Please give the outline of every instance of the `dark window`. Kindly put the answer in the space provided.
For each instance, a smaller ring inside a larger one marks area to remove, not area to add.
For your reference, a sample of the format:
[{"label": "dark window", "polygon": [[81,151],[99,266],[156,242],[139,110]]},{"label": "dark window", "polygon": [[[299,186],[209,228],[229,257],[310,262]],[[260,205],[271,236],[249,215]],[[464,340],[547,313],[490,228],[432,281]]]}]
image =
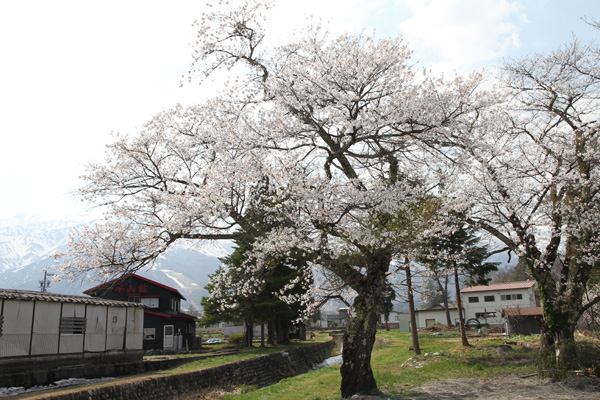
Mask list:
[{"label": "dark window", "polygon": [[494,302],[495,300],[495,296],[493,295],[487,295],[489,296],[484,296],[484,301],[487,302]]},{"label": "dark window", "polygon": [[517,300],[521,300],[522,298],[522,294],[509,294],[505,295],[501,295],[501,300],[504,301]]},{"label": "dark window", "polygon": [[155,328],[144,328],[144,340],[154,340],[155,338]]},{"label": "dark window", "polygon": [[471,303],[478,303],[479,301],[479,300],[478,296],[474,296],[472,297],[468,297],[468,302]]},{"label": "dark window", "polygon": [[85,334],[86,326],[86,318],[80,317],[64,317],[60,319],[60,324],[59,328],[60,334],[68,334],[81,335]]},{"label": "dark window", "polygon": [[128,302],[140,303],[140,297],[138,296],[128,296]]}]

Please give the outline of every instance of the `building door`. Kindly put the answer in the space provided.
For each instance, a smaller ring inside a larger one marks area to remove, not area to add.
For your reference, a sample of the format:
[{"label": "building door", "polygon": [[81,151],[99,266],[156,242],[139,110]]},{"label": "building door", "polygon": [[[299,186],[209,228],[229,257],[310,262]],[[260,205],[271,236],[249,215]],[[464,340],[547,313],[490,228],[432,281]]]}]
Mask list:
[{"label": "building door", "polygon": [[437,321],[434,319],[426,319],[425,321],[426,327],[427,327],[435,323]]},{"label": "building door", "polygon": [[168,325],[164,326],[164,341],[163,348],[167,349],[168,348],[173,348],[174,342],[174,326],[172,325]]}]

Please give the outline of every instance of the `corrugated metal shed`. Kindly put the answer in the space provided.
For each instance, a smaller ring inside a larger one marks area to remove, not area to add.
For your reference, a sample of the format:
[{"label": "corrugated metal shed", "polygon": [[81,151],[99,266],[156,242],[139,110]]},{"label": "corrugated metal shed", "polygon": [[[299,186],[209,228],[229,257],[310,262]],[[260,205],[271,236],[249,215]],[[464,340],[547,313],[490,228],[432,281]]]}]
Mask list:
[{"label": "corrugated metal shed", "polygon": [[27,291],[7,289],[0,289],[0,299],[15,300],[42,301],[52,302],[75,303],[97,305],[123,307],[144,307],[144,305],[140,303],[136,303],[112,300],[108,300],[86,296],[82,296],[58,294],[43,292]]},{"label": "corrugated metal shed", "polygon": [[515,290],[516,289],[525,289],[530,288],[534,286],[536,282],[534,281],[523,281],[519,282],[511,282],[498,284],[486,285],[482,285],[463,288],[460,293],[480,292],[489,291]]}]

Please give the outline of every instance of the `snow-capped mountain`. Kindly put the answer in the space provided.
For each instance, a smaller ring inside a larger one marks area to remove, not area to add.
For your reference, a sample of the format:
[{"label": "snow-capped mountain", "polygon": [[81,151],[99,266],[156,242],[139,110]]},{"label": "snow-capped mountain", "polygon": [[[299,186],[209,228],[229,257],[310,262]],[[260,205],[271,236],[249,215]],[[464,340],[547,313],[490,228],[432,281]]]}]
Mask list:
[{"label": "snow-capped mountain", "polygon": [[[52,255],[58,251],[65,251],[70,232],[82,225],[82,221],[50,220],[34,216],[19,215],[13,218],[0,219],[0,288],[28,290],[40,290],[40,284],[44,277],[44,272],[52,274],[55,261]],[[208,295],[204,288],[208,281],[208,276],[214,272],[220,264],[219,258],[230,254],[233,249],[233,243],[229,241],[201,241],[195,242],[187,241],[176,245],[159,258],[151,269],[140,270],[137,274],[175,288],[189,301],[183,303],[184,309],[191,304],[199,308],[202,296]],[[98,282],[77,281],[73,283],[63,282],[51,282],[47,290],[55,293],[80,294],[85,290],[98,284]]]}]

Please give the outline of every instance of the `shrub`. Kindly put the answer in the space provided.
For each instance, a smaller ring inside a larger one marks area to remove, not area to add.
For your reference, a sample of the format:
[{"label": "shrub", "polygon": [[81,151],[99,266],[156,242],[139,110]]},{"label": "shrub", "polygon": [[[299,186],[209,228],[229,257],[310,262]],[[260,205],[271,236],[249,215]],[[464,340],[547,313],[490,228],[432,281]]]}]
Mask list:
[{"label": "shrub", "polygon": [[232,345],[236,347],[241,347],[243,343],[244,339],[244,335],[242,334],[232,334],[228,339],[228,344]]}]

